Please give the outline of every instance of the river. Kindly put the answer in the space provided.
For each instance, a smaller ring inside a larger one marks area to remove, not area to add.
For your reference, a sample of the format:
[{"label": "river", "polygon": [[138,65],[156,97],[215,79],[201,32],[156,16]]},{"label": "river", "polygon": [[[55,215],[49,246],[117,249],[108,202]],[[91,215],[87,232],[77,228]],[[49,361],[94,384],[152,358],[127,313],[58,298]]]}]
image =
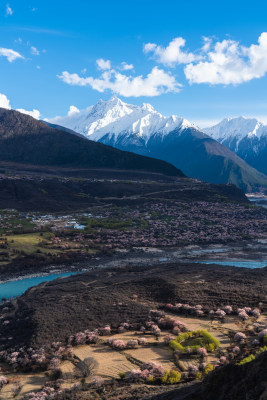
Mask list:
[{"label": "river", "polygon": [[61,273],[57,274],[55,273],[49,274],[45,276],[37,276],[22,278],[23,279],[12,280],[5,282],[0,283],[0,300],[3,298],[9,299],[10,298],[19,296],[23,294],[26,290],[43,282],[47,281],[51,281],[55,279],[60,278],[67,277],[76,274],[76,272],[67,272],[65,273]]}]

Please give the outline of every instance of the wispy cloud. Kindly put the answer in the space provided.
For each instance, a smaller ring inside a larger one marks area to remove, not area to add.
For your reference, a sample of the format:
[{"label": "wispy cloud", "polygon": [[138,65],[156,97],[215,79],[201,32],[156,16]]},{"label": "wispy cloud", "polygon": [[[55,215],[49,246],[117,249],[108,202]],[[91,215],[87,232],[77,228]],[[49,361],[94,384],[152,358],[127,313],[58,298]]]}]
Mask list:
[{"label": "wispy cloud", "polygon": [[53,29],[41,27],[31,27],[12,25],[14,26],[5,27],[1,27],[2,29],[7,30],[14,30],[17,32],[29,32],[39,34],[55,36],[70,37],[74,37],[74,36],[71,32],[56,30],[58,29]]},{"label": "wispy cloud", "polygon": [[24,59],[24,57],[19,53],[18,52],[11,49],[4,48],[0,48],[0,56],[3,56],[7,58],[7,59],[10,63],[17,59]]},{"label": "wispy cloud", "polygon": [[34,55],[40,55],[40,51],[36,48],[37,47],[31,46],[30,50],[31,48],[31,54]]},{"label": "wispy cloud", "polygon": [[129,70],[133,70],[134,69],[134,65],[132,64],[127,64],[126,62],[122,62],[121,65],[121,69],[125,71]]},{"label": "wispy cloud", "polygon": [[7,4],[6,7],[6,16],[12,16],[13,15],[13,11],[9,4]]}]

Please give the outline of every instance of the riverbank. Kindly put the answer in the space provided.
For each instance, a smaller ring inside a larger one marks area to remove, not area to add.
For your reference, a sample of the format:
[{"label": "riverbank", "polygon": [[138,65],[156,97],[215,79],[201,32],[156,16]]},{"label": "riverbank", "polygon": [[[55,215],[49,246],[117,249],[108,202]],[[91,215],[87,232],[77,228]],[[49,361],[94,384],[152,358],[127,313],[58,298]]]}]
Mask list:
[{"label": "riverbank", "polygon": [[248,268],[259,268],[267,266],[267,240],[257,240],[252,243],[248,242],[241,244],[235,244],[200,246],[195,245],[172,249],[150,248],[145,247],[141,248],[135,248],[130,251],[123,251],[119,250],[108,256],[96,257],[70,265],[64,264],[58,266],[48,265],[44,267],[37,274],[33,268],[32,273],[24,275],[15,273],[4,274],[0,282],[0,298],[9,298],[18,296],[24,293],[26,290],[43,282],[49,281],[63,277],[67,277],[76,274],[88,272],[95,269],[109,269],[136,265],[145,269],[154,265],[178,262],[182,262],[225,265]]},{"label": "riverbank", "polygon": [[[51,274],[76,273],[89,271],[94,268],[106,268],[122,266],[128,264],[143,265],[152,265],[156,263],[160,263],[182,261],[214,261],[214,262],[223,260],[228,261],[240,261],[244,260],[259,261],[267,259],[267,240],[256,240],[253,242],[248,242],[219,245],[219,244],[200,246],[194,245],[176,248],[154,248],[144,247],[134,248],[130,250],[118,250],[109,255],[87,258],[83,261],[79,261],[76,263],[66,263],[59,265],[46,265],[33,267],[30,272],[25,274],[12,271],[6,271],[0,274],[0,284],[9,281],[25,279],[45,276]],[[36,269],[40,270],[37,273]]]}]

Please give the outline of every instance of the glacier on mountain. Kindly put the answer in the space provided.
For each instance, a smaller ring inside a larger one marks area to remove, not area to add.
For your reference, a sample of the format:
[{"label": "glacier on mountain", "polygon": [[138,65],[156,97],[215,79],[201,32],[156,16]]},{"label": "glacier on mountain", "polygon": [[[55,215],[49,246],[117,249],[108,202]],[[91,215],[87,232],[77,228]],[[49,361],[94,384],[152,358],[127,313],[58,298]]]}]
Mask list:
[{"label": "glacier on mountain", "polygon": [[201,130],[221,143],[232,138],[236,138],[239,142],[245,138],[251,138],[255,137],[260,138],[267,135],[267,126],[261,122],[254,118],[246,118],[241,116],[236,118],[225,118],[219,123],[211,127],[205,128]]},{"label": "glacier on mountain", "polygon": [[55,124],[63,126],[81,134],[91,140],[98,141],[107,134],[113,137],[113,142],[122,136],[131,136],[141,137],[146,143],[153,134],[164,136],[177,129],[182,130],[191,127],[197,128],[188,121],[175,115],[169,117],[165,117],[154,109],[150,104],[144,103],[140,106],[133,105],[125,103],[114,95],[110,100],[106,101],[101,100],[93,106],[80,111],[72,105],[67,116],[63,117],[56,117],[48,120],[49,122]]}]

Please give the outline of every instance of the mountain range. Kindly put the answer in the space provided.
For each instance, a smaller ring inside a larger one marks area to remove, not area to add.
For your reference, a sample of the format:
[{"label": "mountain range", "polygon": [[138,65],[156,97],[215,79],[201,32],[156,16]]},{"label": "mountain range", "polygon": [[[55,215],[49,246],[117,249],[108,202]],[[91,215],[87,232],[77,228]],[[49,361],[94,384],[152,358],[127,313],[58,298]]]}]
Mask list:
[{"label": "mountain range", "polygon": [[71,107],[70,111],[66,117],[57,117],[48,121],[50,123],[66,127],[90,139],[116,148],[167,161],[184,172],[187,176],[213,183],[232,183],[246,191],[254,191],[267,186],[267,177],[248,164],[245,160],[226,146],[213,138],[185,119],[174,115],[166,117],[159,113],[149,104],[144,103],[140,106],[126,104],[114,95],[109,101],[101,101],[81,111],[75,107]]},{"label": "mountain range", "polygon": [[250,165],[265,174],[267,174],[267,125],[265,125],[256,119],[246,118],[242,117],[236,118],[226,118],[214,126],[203,129],[204,132],[220,143],[224,145],[243,159]]}]

